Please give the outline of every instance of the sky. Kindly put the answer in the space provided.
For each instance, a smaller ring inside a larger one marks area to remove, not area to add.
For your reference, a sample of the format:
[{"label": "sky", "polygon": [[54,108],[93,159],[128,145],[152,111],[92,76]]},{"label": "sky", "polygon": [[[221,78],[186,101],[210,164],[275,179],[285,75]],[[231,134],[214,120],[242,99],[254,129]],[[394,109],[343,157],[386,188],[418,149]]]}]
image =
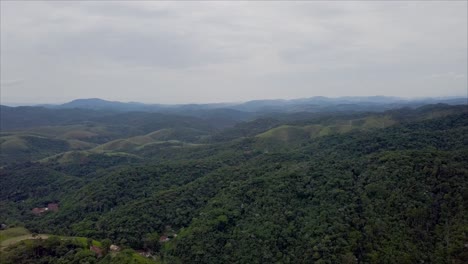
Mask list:
[{"label": "sky", "polygon": [[0,46],[1,103],[20,104],[61,103],[80,98],[98,98],[128,102],[133,101],[148,103],[193,103],[236,102],[257,99],[286,99],[317,96],[366,96],[379,95],[409,97],[467,96],[468,32],[467,25],[468,1],[383,1],[379,2],[361,1],[263,1],[247,2],[179,1],[175,2],[151,1],[34,1],[22,2],[1,0]]}]

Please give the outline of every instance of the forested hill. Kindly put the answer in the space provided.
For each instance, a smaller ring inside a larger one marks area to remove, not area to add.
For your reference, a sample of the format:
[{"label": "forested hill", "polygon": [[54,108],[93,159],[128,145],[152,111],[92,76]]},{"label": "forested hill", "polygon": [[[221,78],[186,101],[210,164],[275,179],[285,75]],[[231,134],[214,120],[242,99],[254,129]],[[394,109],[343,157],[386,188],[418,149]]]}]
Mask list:
[{"label": "forested hill", "polygon": [[[161,263],[468,263],[468,108],[464,106],[433,105],[414,109],[401,109],[378,113],[278,114],[240,123],[227,129],[214,129],[202,123],[190,123],[142,136],[132,135],[124,140],[109,139],[112,144],[99,141],[92,149],[68,151],[36,162],[11,163],[0,169],[0,222],[10,226],[23,226],[35,233],[58,235],[68,237],[85,237],[151,253],[147,260]],[[47,259],[47,263],[61,263],[73,257],[80,259],[77,243],[68,246],[56,241],[51,245],[38,244],[29,246],[16,243],[2,250],[1,260],[7,263],[29,263]],[[45,207],[52,203],[59,206],[59,210],[34,214],[32,209]],[[92,255],[94,263],[110,263],[112,255],[100,257]],[[141,130],[140,121],[131,121]],[[33,250],[40,247],[48,249],[43,251]]]}]

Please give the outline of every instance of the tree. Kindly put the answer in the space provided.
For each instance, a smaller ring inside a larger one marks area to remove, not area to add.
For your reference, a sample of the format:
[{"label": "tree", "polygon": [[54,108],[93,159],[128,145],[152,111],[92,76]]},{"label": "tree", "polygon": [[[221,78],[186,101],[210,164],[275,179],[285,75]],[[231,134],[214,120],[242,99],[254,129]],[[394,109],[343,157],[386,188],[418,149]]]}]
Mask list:
[{"label": "tree", "polygon": [[91,238],[87,238],[87,248],[89,249],[93,244],[93,240]]},{"label": "tree", "polygon": [[154,232],[146,235],[144,239],[144,247],[149,250],[154,252],[158,252],[160,249],[160,243],[159,241],[160,237],[158,233]]},{"label": "tree", "polygon": [[112,243],[111,240],[106,238],[107,239],[105,239],[101,241],[103,250],[103,254],[104,256],[108,254],[110,247]]}]

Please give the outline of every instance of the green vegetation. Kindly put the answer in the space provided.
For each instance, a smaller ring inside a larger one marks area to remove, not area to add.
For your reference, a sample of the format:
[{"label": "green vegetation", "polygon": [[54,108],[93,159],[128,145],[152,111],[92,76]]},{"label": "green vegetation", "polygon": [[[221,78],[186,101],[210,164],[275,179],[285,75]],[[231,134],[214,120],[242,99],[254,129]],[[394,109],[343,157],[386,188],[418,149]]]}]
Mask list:
[{"label": "green vegetation", "polygon": [[16,237],[25,235],[29,235],[30,233],[28,230],[22,227],[12,227],[14,228],[9,228],[5,230],[0,230],[0,243],[6,240]]},{"label": "green vegetation", "polygon": [[[117,136],[101,142],[86,141],[91,134],[79,132],[65,132],[71,139],[96,144],[84,150],[59,152],[55,143],[36,142],[43,153],[53,153],[37,162],[7,163],[0,170],[0,222],[9,225],[22,225],[35,234],[54,234],[47,239],[30,239],[26,229],[14,228],[0,231],[0,239],[21,238],[2,252],[2,263],[172,263],[456,263],[468,263],[468,205],[468,110],[466,106],[435,105],[376,113],[280,114],[248,121],[220,130],[183,118],[172,121],[163,118],[151,121],[145,114],[129,113],[102,118],[100,127],[107,127],[120,117],[129,123],[121,126]],[[50,203],[59,203],[59,210],[34,214],[31,209],[45,207]],[[90,244],[105,249],[102,258],[89,250]],[[2,132],[2,138],[18,137],[23,131]],[[118,253],[106,250],[111,243],[123,247]],[[142,250],[147,258],[133,250]]]},{"label": "green vegetation", "polygon": [[0,258],[1,263],[9,264],[24,263],[93,263],[105,264],[107,263],[124,264],[128,263],[143,264],[155,263],[155,262],[138,254],[134,251],[130,249],[125,249],[121,251],[112,252],[108,249],[109,245],[104,246],[101,242],[87,238],[40,235],[21,235],[10,239],[10,243],[5,245],[2,243]]},{"label": "green vegetation", "polygon": [[[110,241],[102,242],[84,237],[55,236],[46,234],[32,234],[26,229],[22,227],[13,227],[0,231],[0,259],[1,263],[35,263],[39,260],[43,263],[137,263],[146,264],[155,262],[138,254],[131,249],[127,249],[111,252],[110,248]],[[91,246],[98,248],[100,253],[90,250]]]}]

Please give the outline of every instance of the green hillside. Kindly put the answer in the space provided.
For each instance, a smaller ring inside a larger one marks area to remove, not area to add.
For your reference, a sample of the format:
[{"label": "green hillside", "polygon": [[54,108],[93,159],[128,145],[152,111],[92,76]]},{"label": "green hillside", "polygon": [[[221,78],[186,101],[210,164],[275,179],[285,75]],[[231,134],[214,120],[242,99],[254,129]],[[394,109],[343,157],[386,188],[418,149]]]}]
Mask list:
[{"label": "green hillside", "polygon": [[65,126],[51,126],[31,128],[24,130],[2,132],[0,135],[0,166],[10,164],[14,162],[36,161],[40,160],[63,153],[75,150],[85,150],[98,153],[109,152],[130,153],[145,147],[146,145],[167,143],[178,146],[183,143],[196,142],[205,137],[209,136],[209,132],[189,127],[165,128],[154,131],[147,134],[135,135],[138,131],[132,128],[124,126],[115,130],[114,127],[103,124],[100,125],[92,124],[79,125],[72,124]]},{"label": "green hillside", "polygon": [[[39,261],[46,263],[98,263],[102,264],[109,263],[126,263],[145,264],[158,263],[140,255],[135,251],[129,248],[121,250],[113,251],[108,248],[110,245],[108,240],[102,243],[85,237],[76,237],[56,236],[45,234],[32,234],[27,230],[23,228],[9,228],[5,230],[0,230],[0,238],[8,238],[4,240],[0,239],[0,262],[7,264],[13,264],[26,262],[33,263]],[[101,253],[95,252],[96,248]],[[92,245],[95,249],[91,250]]]},{"label": "green hillside", "polygon": [[[156,261],[162,263],[466,263],[468,259],[466,247],[468,230],[468,140],[468,108],[461,106],[448,107],[440,105],[375,113],[288,115],[242,123],[222,131],[208,131],[183,126],[159,129],[145,133],[113,139],[85,150],[65,150],[35,162],[9,164],[0,169],[0,224],[24,226],[33,233],[70,237],[84,237],[103,242],[107,240],[124,248],[119,255],[98,258],[82,246],[64,241],[50,245],[47,239],[15,244],[4,256],[4,263],[26,263],[33,258],[56,263],[71,261],[70,257],[91,257],[98,263],[128,263],[132,261]],[[19,149],[33,146],[20,131],[2,133],[2,138],[9,140]],[[59,210],[35,214],[32,209],[46,207],[50,203],[59,204]],[[57,151],[41,141],[35,145],[45,153]],[[74,253],[53,254],[49,252],[64,246]],[[150,253],[149,258],[138,255],[131,249]],[[71,133],[75,140],[86,142],[85,136],[77,140],[76,133]],[[39,256],[34,249],[47,248]]]}]

